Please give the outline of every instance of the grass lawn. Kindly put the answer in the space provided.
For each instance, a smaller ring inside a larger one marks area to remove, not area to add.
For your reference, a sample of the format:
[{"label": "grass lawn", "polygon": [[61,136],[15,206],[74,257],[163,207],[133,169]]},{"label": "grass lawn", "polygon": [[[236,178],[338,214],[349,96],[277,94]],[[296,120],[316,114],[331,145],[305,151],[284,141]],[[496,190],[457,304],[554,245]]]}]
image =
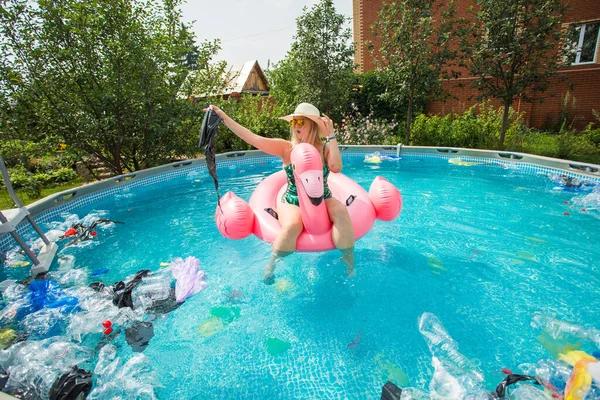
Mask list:
[{"label": "grass lawn", "polygon": [[[39,197],[29,197],[23,193],[17,190],[16,192],[19,197],[24,204],[27,205],[47,196],[55,193],[69,189],[75,187],[81,186],[83,179],[79,178],[72,181],[61,184],[48,187],[42,189]],[[14,207],[14,204],[7,191],[3,188],[0,192],[0,210],[10,209]]]}]

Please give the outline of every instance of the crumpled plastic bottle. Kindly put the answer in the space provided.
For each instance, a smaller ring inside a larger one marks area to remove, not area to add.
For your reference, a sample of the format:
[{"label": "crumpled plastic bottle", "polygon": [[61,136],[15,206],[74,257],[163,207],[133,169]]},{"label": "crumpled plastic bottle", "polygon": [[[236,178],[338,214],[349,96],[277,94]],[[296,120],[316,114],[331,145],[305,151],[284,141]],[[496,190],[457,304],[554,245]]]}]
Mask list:
[{"label": "crumpled plastic bottle", "polygon": [[171,290],[171,284],[172,280],[168,274],[153,274],[143,278],[142,282],[133,289],[132,294],[134,309],[140,309],[145,310],[151,307],[155,303],[166,299],[170,296]]},{"label": "crumpled plastic bottle", "polygon": [[127,326],[133,322],[143,320],[143,312],[140,310],[133,310],[128,307],[119,308],[113,304],[112,295],[105,291],[97,292],[90,288],[85,287],[79,289],[76,296],[80,299],[79,304],[81,311],[72,316],[70,323],[67,329],[67,336],[73,340],[81,343],[87,335],[101,335],[104,329],[102,322],[106,320],[110,320],[114,327],[122,327]]},{"label": "crumpled plastic bottle", "polygon": [[97,399],[112,399],[116,398],[129,399],[155,399],[154,388],[160,386],[156,375],[151,369],[147,357],[139,352],[133,355],[126,361],[121,360],[117,355],[117,350],[114,345],[108,344],[101,349],[98,356],[98,361],[94,370],[94,374],[96,378],[96,385],[92,391],[88,396],[88,400]]},{"label": "crumpled plastic bottle", "polygon": [[419,330],[423,335],[432,355],[432,363],[434,367],[434,375],[430,383],[431,399],[465,398],[469,397],[487,399],[487,393],[484,388],[484,377],[474,364],[461,354],[458,350],[458,345],[451,337],[434,314],[425,312],[419,319]]},{"label": "crumpled plastic bottle", "polygon": [[27,398],[26,394],[43,399],[48,399],[50,389],[55,381],[66,372],[70,370],[73,365],[78,365],[90,359],[92,353],[90,349],[73,344],[63,337],[53,337],[48,339],[39,341],[26,341],[15,344],[9,348],[0,352],[0,366],[8,372],[9,378],[6,384],[7,391],[22,393]]},{"label": "crumpled plastic bottle", "polygon": [[600,330],[595,328],[576,325],[571,323],[559,320],[553,314],[539,312],[535,312],[532,317],[532,319],[530,324],[532,328],[542,330],[551,335],[555,339],[559,338],[566,334],[574,338],[592,341],[597,348],[600,349]]}]

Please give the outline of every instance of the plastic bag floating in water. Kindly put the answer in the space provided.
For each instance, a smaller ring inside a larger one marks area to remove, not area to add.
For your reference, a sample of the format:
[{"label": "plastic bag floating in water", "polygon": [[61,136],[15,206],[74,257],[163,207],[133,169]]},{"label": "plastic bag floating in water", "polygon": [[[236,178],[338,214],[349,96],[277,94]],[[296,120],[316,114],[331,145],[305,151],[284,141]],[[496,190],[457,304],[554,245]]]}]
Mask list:
[{"label": "plastic bag floating in water", "polygon": [[383,155],[379,152],[378,151],[371,154],[369,154],[365,155],[364,162],[366,163],[375,164],[379,164],[383,162],[381,161],[392,161],[399,160],[402,158],[401,157],[394,155]]},{"label": "plastic bag floating in water", "polygon": [[180,258],[175,259],[171,264],[171,270],[174,278],[177,280],[175,289],[175,293],[177,302],[182,302],[190,296],[206,288],[208,284],[205,280],[205,271],[199,270],[200,260],[194,257],[189,257],[184,260]]}]

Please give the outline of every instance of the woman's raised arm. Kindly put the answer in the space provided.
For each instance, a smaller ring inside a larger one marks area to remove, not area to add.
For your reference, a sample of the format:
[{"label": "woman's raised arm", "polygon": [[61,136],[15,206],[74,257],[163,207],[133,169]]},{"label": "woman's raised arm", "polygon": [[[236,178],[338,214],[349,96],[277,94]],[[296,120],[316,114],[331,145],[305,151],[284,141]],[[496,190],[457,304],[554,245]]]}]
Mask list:
[{"label": "woman's raised arm", "polygon": [[[218,107],[214,105],[208,106],[221,117],[225,126],[231,130],[235,135],[239,137],[247,143],[268,154],[282,157],[286,151],[290,149],[291,143],[283,139],[266,138],[255,134],[232,119],[223,111]],[[204,109],[205,111],[209,109]]]},{"label": "woman's raised arm", "polygon": [[342,171],[342,160],[338,145],[335,134],[334,129],[333,121],[327,116],[323,114],[322,120],[325,125],[326,131],[327,142],[324,144],[327,157],[327,163],[330,170],[335,173]]}]

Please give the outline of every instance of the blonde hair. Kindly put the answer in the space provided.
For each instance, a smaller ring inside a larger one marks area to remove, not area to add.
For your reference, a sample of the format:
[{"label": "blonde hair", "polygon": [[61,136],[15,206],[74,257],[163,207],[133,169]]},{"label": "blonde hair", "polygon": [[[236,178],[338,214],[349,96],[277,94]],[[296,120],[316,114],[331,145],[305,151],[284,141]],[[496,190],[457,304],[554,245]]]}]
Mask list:
[{"label": "blonde hair", "polygon": [[[305,136],[306,138],[305,143],[309,143],[318,148],[321,146],[321,142],[319,132],[320,126],[309,118],[304,117],[305,124],[309,123],[310,129]],[[293,127],[290,127],[291,139],[292,145],[299,144],[301,142]]]}]

